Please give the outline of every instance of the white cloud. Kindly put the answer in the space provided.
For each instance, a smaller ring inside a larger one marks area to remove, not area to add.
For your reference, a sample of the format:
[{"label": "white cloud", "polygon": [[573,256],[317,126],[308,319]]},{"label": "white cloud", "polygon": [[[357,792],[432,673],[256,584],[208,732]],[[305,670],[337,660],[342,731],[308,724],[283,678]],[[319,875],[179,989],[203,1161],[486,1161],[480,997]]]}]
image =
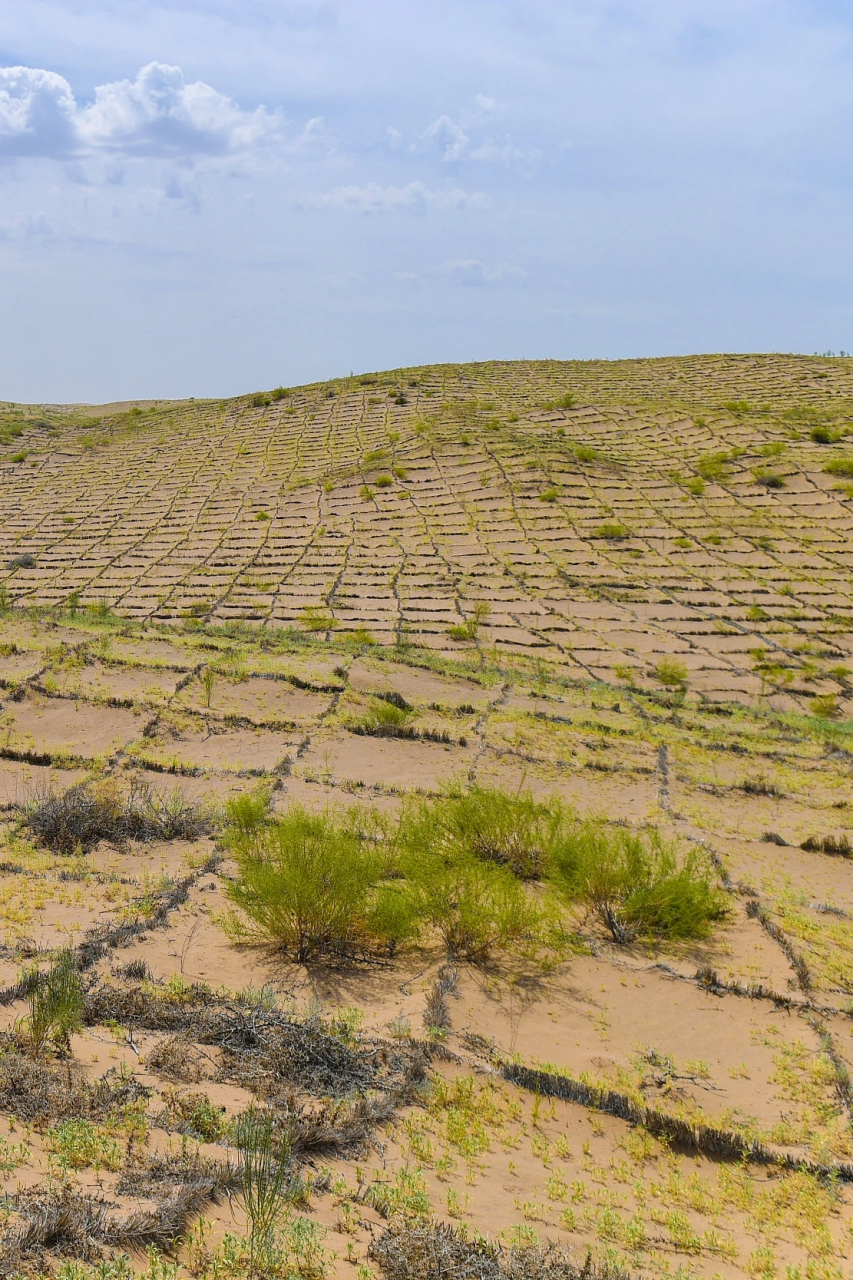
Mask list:
[{"label": "white cloud", "polygon": [[200,81],[187,84],[179,67],[153,62],[142,68],[134,81],[122,80],[97,87],[93,104],[80,107],[67,80],[55,73],[35,68],[19,67],[0,69],[0,155],[64,157],[100,152],[128,155],[185,156],[238,154],[281,137],[282,119],[262,106],[250,112],[242,110],[229,98]]},{"label": "white cloud", "polygon": [[458,124],[446,115],[442,115],[426,129],[423,135],[423,142],[428,148],[443,151],[443,158],[447,161],[457,161],[463,159],[467,153],[469,146],[469,138]]},{"label": "white cloud", "polygon": [[39,155],[60,156],[73,151],[77,145],[77,106],[70,86],[64,78],[53,72],[25,67],[0,68],[0,154],[15,156]]},{"label": "white cloud", "polygon": [[339,209],[349,212],[369,214],[398,210],[421,213],[431,209],[453,209],[484,208],[489,203],[482,192],[467,192],[458,188],[431,190],[420,181],[413,181],[403,187],[384,187],[376,183],[369,183],[361,187],[353,185],[339,188],[312,198],[305,202],[314,206]]},{"label": "white cloud", "polygon": [[515,145],[509,136],[501,142],[492,139],[488,140],[470,152],[471,159],[510,164],[516,162],[537,160],[541,154],[538,149],[525,151]]},{"label": "white cloud", "polygon": [[333,145],[324,118],[320,116],[309,119],[299,135],[287,143],[287,151],[294,152],[316,148],[323,147],[327,150],[333,150]]},{"label": "white cloud", "polygon": [[260,106],[253,112],[242,111],[228,98],[201,81],[186,85],[180,68],[152,62],[140,70],[135,81],[123,80],[96,88],[96,102],[80,113],[81,134],[92,146],[151,154],[176,153],[204,153],[221,154],[249,149],[280,129],[280,120]]},{"label": "white cloud", "polygon": [[470,137],[466,130],[475,131],[481,118],[489,115],[497,109],[497,101],[478,94],[476,99],[477,111],[472,117],[464,117],[461,124],[444,114],[428,126],[414,146],[415,150],[424,149],[440,152],[444,162],[458,162],[464,160],[495,162],[506,164],[539,159],[539,150],[526,151],[516,146],[511,137],[507,135],[502,139],[488,137],[478,143]]},{"label": "white cloud", "polygon": [[494,286],[508,281],[524,279],[526,273],[520,269],[503,264],[490,268],[477,259],[460,259],[451,261],[445,264],[447,270],[459,284],[470,287]]}]

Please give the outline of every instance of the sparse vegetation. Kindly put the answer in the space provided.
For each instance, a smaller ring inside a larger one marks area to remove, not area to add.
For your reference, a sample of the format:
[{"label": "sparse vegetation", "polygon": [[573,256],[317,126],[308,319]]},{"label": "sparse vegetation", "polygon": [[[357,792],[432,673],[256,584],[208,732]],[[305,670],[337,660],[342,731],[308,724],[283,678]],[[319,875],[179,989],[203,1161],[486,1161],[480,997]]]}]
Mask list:
[{"label": "sparse vegetation", "polygon": [[[853,988],[850,777],[853,607],[839,521],[853,477],[818,474],[846,454],[850,360],[723,356],[672,361],[493,364],[381,374],[260,395],[233,400],[144,405],[128,412],[0,406],[7,516],[0,589],[1,938],[7,970],[0,1068],[4,1194],[0,1270],[61,1280],[210,1280],[316,1280],[342,1267],[358,1280],[434,1263],[491,1280],[690,1274],[838,1280],[852,1215],[843,1193],[853,1161],[844,1025]],[[205,808],[207,839],[131,835],[124,807],[137,777],[160,791],[157,774],[181,777],[182,804],[231,802],[227,820]],[[272,1229],[243,1212],[240,1120],[247,1107],[268,1128],[271,1176],[282,1175]],[[198,480],[234,467],[246,504],[198,494]],[[139,500],[127,474],[167,480],[169,505]],[[49,792],[63,817],[45,807],[45,841],[23,819]],[[375,1247],[385,1225],[401,1235],[389,1269]],[[777,500],[751,481],[766,470],[787,480]],[[431,1225],[436,1217],[461,1224],[447,1250]],[[600,521],[630,529],[629,540],[595,538]],[[571,384],[578,409],[548,415]],[[205,555],[189,564],[195,512]],[[209,468],[208,441],[233,440]],[[44,506],[58,462],[63,492]]]}]

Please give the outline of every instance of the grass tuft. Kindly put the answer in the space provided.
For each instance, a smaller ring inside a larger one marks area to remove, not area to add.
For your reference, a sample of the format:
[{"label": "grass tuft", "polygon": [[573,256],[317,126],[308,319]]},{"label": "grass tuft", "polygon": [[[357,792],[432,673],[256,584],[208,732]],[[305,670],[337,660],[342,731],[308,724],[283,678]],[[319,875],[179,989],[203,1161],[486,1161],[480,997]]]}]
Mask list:
[{"label": "grass tuft", "polygon": [[50,1039],[60,1052],[68,1052],[71,1034],[80,1030],[83,1018],[84,998],[82,981],[74,952],[66,949],[57,956],[47,973],[32,983],[29,995],[30,1013],[23,1026],[26,1041],[35,1054],[41,1054]]}]

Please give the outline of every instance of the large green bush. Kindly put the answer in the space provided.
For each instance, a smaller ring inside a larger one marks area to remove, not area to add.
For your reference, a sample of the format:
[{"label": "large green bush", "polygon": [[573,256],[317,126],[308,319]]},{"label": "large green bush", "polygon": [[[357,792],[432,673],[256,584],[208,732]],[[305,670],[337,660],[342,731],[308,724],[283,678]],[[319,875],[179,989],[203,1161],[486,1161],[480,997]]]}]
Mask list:
[{"label": "large green bush", "polygon": [[410,899],[392,879],[389,883],[387,858],[371,832],[360,830],[353,814],[343,815],[332,809],[315,815],[298,805],[291,807],[283,817],[260,821],[260,802],[252,806],[241,799],[232,808],[231,842],[240,875],[228,886],[229,896],[248,918],[255,933],[281,947],[300,962],[322,954],[344,956],[381,951],[393,952],[398,943],[414,932],[415,924]]},{"label": "large green bush", "polygon": [[297,804],[280,817],[269,817],[265,795],[242,797],[229,805],[229,841],[239,869],[227,892],[248,923],[249,934],[275,944],[301,962],[316,957],[393,953],[401,942],[436,933],[451,954],[479,962],[497,951],[536,942],[543,914],[512,870],[500,863],[515,850],[521,865],[528,867],[531,854],[520,833],[548,830],[547,809],[525,799],[505,797],[505,806],[493,805],[496,820],[482,831],[475,816],[487,807],[481,792],[468,805],[462,793],[456,792],[437,802],[425,802],[405,809],[395,829],[362,810],[329,810],[313,815]]},{"label": "large green bush", "polygon": [[[227,891],[254,935],[278,946],[298,960],[391,953],[403,942],[439,937],[451,956],[479,963],[504,950],[533,953],[547,940],[560,947],[559,900],[596,916],[619,942],[645,935],[673,939],[705,936],[727,908],[706,856],[694,849],[681,857],[655,833],[639,834],[578,818],[556,800],[546,804],[524,791],[514,795],[493,788],[453,786],[436,799],[414,801],[404,806],[396,824],[361,809],[328,809],[316,815],[295,804],[281,817],[270,817],[267,797],[261,793],[231,802],[229,838],[239,872]],[[524,881],[544,878],[542,888],[530,889]]]},{"label": "large green bush", "polygon": [[564,810],[558,801],[540,802],[528,791],[511,794],[498,789],[474,785],[466,789],[454,783],[437,800],[425,801],[408,811],[402,823],[402,831],[406,845],[430,849],[448,859],[473,858],[505,866],[522,879],[533,879],[540,876],[564,822]]},{"label": "large green bush", "polygon": [[550,866],[551,879],[558,892],[567,901],[584,906],[607,927],[615,941],[623,942],[644,934],[672,939],[706,937],[715,921],[727,914],[724,896],[716,884],[713,869],[704,854],[695,847],[679,858],[672,846],[663,841],[657,833],[639,834],[591,820],[575,824],[554,852]]},{"label": "large green bush", "polygon": [[441,938],[451,956],[478,962],[488,959],[494,952],[518,948],[535,943],[541,930],[542,914],[530,899],[524,887],[509,869],[471,857],[445,857],[430,848],[411,855],[403,861],[409,898],[413,904],[419,921],[432,927]]}]

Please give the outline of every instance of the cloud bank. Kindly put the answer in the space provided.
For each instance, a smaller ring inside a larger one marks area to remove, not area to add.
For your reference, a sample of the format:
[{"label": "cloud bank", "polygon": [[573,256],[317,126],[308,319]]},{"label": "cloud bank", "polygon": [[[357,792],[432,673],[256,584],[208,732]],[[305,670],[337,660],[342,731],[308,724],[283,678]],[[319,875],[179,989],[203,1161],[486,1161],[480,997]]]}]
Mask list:
[{"label": "cloud bank", "polygon": [[231,99],[201,81],[187,84],[179,67],[153,61],[141,69],[135,79],[111,82],[96,88],[94,103],[79,105],[67,80],[56,73],[37,68],[13,67],[0,69],[0,157],[46,157],[65,159],[88,154],[109,153],[130,156],[221,156],[246,152],[282,137],[282,116],[261,106],[252,111],[242,110]]}]

